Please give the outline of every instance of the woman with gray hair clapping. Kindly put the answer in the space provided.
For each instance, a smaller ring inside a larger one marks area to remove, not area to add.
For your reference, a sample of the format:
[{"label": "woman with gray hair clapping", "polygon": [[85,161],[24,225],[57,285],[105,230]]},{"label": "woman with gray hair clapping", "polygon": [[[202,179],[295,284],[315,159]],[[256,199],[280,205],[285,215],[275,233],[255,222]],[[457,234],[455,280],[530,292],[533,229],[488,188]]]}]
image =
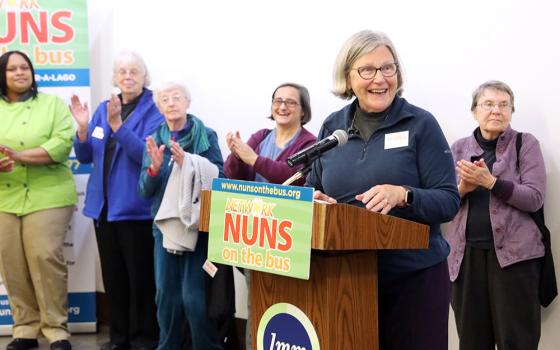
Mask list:
[{"label": "woman with gray hair clapping", "polygon": [[537,139],[531,133],[521,133],[513,129],[510,125],[515,108],[513,91],[508,85],[500,81],[487,81],[479,86],[472,94],[471,112],[478,125],[470,134],[454,143],[451,149],[456,165],[458,189],[462,200],[459,212],[448,227],[447,238],[451,248],[448,260],[450,277],[453,282],[451,304],[454,310],[460,346],[462,350],[477,349],[513,349],[536,350],[539,344],[541,315],[539,288],[542,258],[545,254],[545,242],[533,215],[543,206],[546,189],[546,171],[543,156]]},{"label": "woman with gray hair clapping", "polygon": [[[186,322],[190,329],[193,349],[223,349],[227,336],[220,331],[228,328],[221,322],[233,314],[233,307],[219,310],[217,315],[209,311],[218,304],[211,302],[209,290],[220,274],[227,280],[231,281],[230,288],[225,287],[219,294],[223,296],[232,291],[233,277],[231,267],[220,267],[217,274],[212,279],[202,268],[207,258],[208,235],[198,235],[197,208],[200,189],[208,187],[214,177],[223,176],[223,161],[216,133],[195,116],[187,113],[191,101],[189,92],[183,84],[168,82],[155,89],[154,100],[166,121],[148,139],[139,184],[139,190],[142,196],[153,200],[152,213],[157,220],[153,226],[156,286],[156,300],[160,330],[159,349],[180,349],[182,325]],[[177,209],[177,203],[184,203],[183,207]]]},{"label": "woman with gray hair clapping", "polygon": [[77,125],[77,135],[74,146],[77,158],[81,163],[94,164],[87,186],[84,215],[94,219],[104,286],[110,309],[110,342],[103,345],[101,350],[138,349],[153,349],[158,343],[158,330],[154,300],[155,292],[152,256],[153,252],[152,219],[150,212],[150,201],[140,197],[136,191],[146,138],[164,121],[152,99],[152,91],[147,89],[150,79],[145,63],[139,55],[131,52],[125,52],[118,55],[114,62],[113,81],[121,93],[101,103],[88,124],[89,114],[87,104],[82,104],[77,96],[72,97],[70,108]]}]

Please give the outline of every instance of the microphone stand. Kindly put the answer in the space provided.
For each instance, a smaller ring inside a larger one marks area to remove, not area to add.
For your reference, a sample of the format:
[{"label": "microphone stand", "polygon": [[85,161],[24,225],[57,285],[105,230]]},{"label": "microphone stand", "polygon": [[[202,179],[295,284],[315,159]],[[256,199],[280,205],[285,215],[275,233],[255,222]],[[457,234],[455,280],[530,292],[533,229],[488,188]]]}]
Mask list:
[{"label": "microphone stand", "polygon": [[283,181],[282,185],[289,185],[294,182],[306,176],[311,170],[311,166],[312,162],[308,162],[301,170],[297,172],[289,178],[284,182]]}]

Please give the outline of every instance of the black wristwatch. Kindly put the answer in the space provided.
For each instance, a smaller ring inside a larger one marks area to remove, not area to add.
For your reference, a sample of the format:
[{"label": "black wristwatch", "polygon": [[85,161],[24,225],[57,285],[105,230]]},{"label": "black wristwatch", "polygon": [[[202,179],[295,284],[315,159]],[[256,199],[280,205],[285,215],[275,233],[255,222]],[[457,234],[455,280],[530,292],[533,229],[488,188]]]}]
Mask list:
[{"label": "black wristwatch", "polygon": [[405,193],[405,204],[408,206],[412,204],[413,200],[413,191],[409,189],[407,189]]}]

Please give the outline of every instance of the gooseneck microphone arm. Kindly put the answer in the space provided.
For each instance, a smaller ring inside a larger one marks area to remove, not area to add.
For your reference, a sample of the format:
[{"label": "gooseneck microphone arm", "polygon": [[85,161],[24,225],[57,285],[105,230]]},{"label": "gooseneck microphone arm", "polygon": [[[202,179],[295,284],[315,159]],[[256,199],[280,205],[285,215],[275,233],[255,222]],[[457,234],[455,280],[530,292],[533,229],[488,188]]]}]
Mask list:
[{"label": "gooseneck microphone arm", "polygon": [[281,184],[284,185],[290,185],[294,182],[306,176],[311,170],[311,165],[313,163],[308,164],[303,168],[297,172]]}]

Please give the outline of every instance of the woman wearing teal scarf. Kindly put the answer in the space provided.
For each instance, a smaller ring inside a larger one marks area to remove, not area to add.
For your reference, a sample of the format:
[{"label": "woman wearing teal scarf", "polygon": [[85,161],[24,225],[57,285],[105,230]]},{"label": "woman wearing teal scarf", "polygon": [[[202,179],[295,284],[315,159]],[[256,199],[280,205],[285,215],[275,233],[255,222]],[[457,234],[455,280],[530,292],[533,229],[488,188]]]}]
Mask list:
[{"label": "woman wearing teal scarf", "polygon": [[[183,325],[188,324],[192,338],[192,348],[209,350],[216,349],[223,349],[224,339],[220,332],[220,321],[209,317],[207,311],[207,285],[210,277],[203,271],[202,267],[207,257],[207,235],[200,235],[194,251],[178,254],[169,251],[163,247],[163,235],[155,224],[153,227],[157,315],[160,331],[158,350],[169,349],[180,349]],[[155,133],[147,139],[147,148],[144,154],[142,170],[139,182],[139,191],[142,196],[153,199],[152,212],[154,217],[160,206],[173,165],[182,166],[185,152],[199,155],[206,158],[218,168],[221,178],[223,174],[223,161],[216,134],[212,129],[205,127],[201,120],[186,112],[190,104],[190,95],[184,86],[174,83],[167,83],[154,90],[154,99],[160,111],[165,116],[165,121]]]}]

